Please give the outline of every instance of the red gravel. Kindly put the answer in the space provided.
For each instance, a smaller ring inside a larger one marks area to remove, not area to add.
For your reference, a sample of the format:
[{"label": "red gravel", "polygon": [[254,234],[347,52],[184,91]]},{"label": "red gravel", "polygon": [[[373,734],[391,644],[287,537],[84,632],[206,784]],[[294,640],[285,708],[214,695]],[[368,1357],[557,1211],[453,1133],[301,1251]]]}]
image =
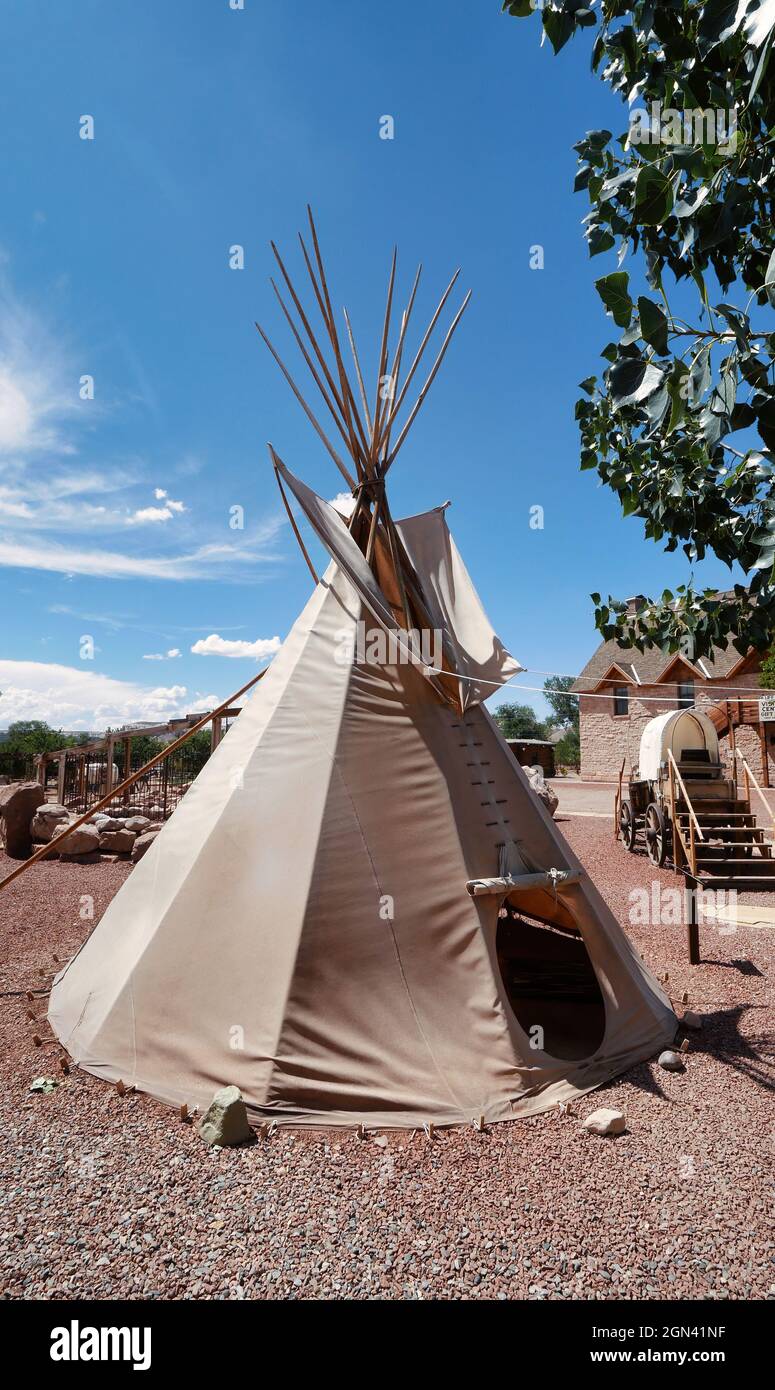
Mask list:
[{"label": "red gravel", "polygon": [[[502,1124],[481,1135],[472,1130],[361,1140],[352,1135],[312,1136],[285,1131],[247,1148],[211,1152],[176,1115],[142,1096],[126,1096],[80,1072],[62,1075],[48,1025],[27,1020],[29,1007],[42,1020],[45,1000],[28,1001],[18,990],[41,990],[92,924],[79,918],[81,894],[93,895],[96,920],[130,868],[118,863],[84,866],[42,863],[0,895],[2,956],[0,1165],[5,1176],[0,1201],[0,1285],[9,1298],[600,1298],[762,1298],[775,1293],[770,1233],[772,1079],[764,1059],[770,997],[767,979],[773,932],[744,928],[724,937],[707,925],[702,931],[703,965],[687,965],[682,927],[630,927],[638,948],[677,1000],[688,990],[690,1007],[705,1015],[705,1029],[693,1036],[685,1074],[667,1074],[650,1061],[561,1114]],[[657,882],[670,889],[679,881],[612,843],[607,822],[567,820],[561,826],[621,921],[628,922],[630,889]],[[580,1132],[579,1121],[601,1104],[626,1110],[629,1130],[618,1139],[600,1139]],[[28,1085],[39,1074],[59,1075],[61,1084],[51,1095],[30,1095]],[[0,855],[0,877],[10,862]]]}]

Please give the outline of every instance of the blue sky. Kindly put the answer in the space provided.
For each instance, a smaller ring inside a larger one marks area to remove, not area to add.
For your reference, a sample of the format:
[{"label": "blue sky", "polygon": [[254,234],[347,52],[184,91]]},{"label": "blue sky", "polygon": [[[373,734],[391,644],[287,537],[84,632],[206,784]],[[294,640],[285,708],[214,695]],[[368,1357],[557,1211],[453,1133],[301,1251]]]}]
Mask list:
[{"label": "blue sky", "polygon": [[[259,318],[290,363],[298,360],[268,283],[273,237],[302,281],[296,238],[309,200],[315,210],[336,311],[346,303],[372,379],[392,245],[399,247],[399,304],[405,301],[418,260],[425,265],[413,323],[423,325],[457,264],[474,299],[391,477],[393,514],[415,513],[451,497],[450,524],[497,631],[526,667],[575,674],[596,646],[589,592],[654,592],[688,578],[689,565],[642,540],[642,523],[622,520],[615,497],[578,469],[578,436],[572,413],[579,380],[597,370],[610,332],[592,282],[614,266],[609,256],[589,261],[580,228],[586,202],[572,191],[575,141],[590,127],[624,128],[627,114],[590,73],[582,41],[555,58],[540,43],[540,25],[502,17],[497,0],[398,0],[384,8],[352,0],[248,0],[240,12],[223,0],[81,0],[75,9],[52,0],[5,0],[0,47],[0,124],[5,135],[0,223],[0,721],[37,716],[67,728],[90,728],[206,707],[247,681],[259,658],[285,635],[309,593],[310,577],[282,512],[266,450],[270,439],[290,468],[328,498],[341,480],[252,326]],[[244,246],[245,269],[229,269],[229,247]],[[728,582],[722,565],[702,569],[705,582]],[[393,116],[395,139],[380,140],[380,117]],[[544,247],[545,269],[530,269],[530,247]],[[228,525],[235,504],[246,511],[243,532]],[[79,138],[83,115],[94,118],[94,140]],[[532,506],[544,507],[544,529],[529,527]],[[94,400],[79,395],[86,375],[94,378]]]}]

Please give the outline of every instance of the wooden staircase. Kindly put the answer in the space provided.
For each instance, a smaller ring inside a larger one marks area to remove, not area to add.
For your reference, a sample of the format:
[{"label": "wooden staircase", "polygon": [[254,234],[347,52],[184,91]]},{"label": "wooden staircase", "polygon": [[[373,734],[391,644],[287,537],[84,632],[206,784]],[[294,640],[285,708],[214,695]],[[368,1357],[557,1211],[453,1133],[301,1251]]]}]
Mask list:
[{"label": "wooden staircase", "polygon": [[673,856],[676,870],[688,873],[702,888],[733,889],[739,891],[762,892],[775,891],[775,859],[773,855],[773,839],[757,821],[751,806],[751,781],[761,798],[769,820],[771,811],[751,770],[742,755],[738,753],[745,777],[745,794],[741,795],[736,781],[721,783],[718,796],[689,799],[686,789],[680,781],[675,790]]}]

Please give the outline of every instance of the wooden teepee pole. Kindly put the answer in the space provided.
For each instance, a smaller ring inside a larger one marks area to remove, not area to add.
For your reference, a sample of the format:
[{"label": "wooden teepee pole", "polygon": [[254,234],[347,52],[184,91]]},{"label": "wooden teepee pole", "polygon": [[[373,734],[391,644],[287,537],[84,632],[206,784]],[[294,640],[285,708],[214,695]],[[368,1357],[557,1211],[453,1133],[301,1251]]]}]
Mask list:
[{"label": "wooden teepee pole", "polygon": [[388,418],[387,429],[391,428],[399,411],[425,350],[434,328],[454,286],[460,274],[460,268],[454,274],[446,289],[428,326],[417,351],[397,400],[395,402]]},{"label": "wooden teepee pole", "polygon": [[285,365],[266,334],[257,322],[256,327],[263,340],[283,373],[293,392],[332,458],[337,465],[352,491],[355,487],[355,482],[342,460],[325,434],[316,418],[304,399]]},{"label": "wooden teepee pole", "polygon": [[393,449],[385,462],[384,471],[386,472],[393,463],[439,369],[453,335],[471,298],[472,291],[468,291],[460,309],[451,324],[443,344],[431,371],[405,424]]},{"label": "wooden teepee pole", "polygon": [[390,273],[380,352],[373,418],[373,428],[371,442],[372,463],[376,464],[381,417],[384,409],[388,409],[383,393],[385,388],[384,379],[387,364],[388,342],[397,259],[397,249],[394,247]]}]

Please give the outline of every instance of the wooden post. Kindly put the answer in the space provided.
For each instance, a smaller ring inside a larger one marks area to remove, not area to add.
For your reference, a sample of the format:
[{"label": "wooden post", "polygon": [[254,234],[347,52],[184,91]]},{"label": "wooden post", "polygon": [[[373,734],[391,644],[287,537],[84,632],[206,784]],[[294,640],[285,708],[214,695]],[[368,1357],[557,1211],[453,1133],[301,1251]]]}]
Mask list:
[{"label": "wooden post", "polygon": [[105,789],[105,795],[109,794],[114,788],[113,774],[114,740],[113,735],[109,735],[107,739],[106,748],[107,757],[106,766]]},{"label": "wooden post", "polygon": [[770,788],[769,766],[766,735],[764,721],[760,719],[759,723],[760,743],[762,770],[764,786]]},{"label": "wooden post", "polygon": [[47,775],[47,755],[44,753],[39,756],[38,769],[38,781],[45,791]]},{"label": "wooden post", "polygon": [[221,741],[222,733],[222,720],[220,716],[212,720],[211,729],[211,754],[215,751]]},{"label": "wooden post", "polygon": [[[125,738],[123,741],[123,773],[122,780],[126,780],[129,776],[131,772],[131,738]],[[130,798],[130,789],[127,787],[122,795],[123,804],[127,805]]]},{"label": "wooden post", "polygon": [[689,963],[693,965],[700,965],[700,954],[699,931],[697,912],[697,886],[696,879],[686,891],[685,900],[688,896],[687,929],[687,940]]},{"label": "wooden post", "polygon": [[690,868],[692,875],[696,875],[697,864],[696,863],[696,850],[695,833],[694,818],[690,813],[689,820],[689,840],[690,862]]},{"label": "wooden post", "polygon": [[57,799],[60,805],[64,805],[65,787],[66,754],[59,755],[58,762],[57,785]]}]

